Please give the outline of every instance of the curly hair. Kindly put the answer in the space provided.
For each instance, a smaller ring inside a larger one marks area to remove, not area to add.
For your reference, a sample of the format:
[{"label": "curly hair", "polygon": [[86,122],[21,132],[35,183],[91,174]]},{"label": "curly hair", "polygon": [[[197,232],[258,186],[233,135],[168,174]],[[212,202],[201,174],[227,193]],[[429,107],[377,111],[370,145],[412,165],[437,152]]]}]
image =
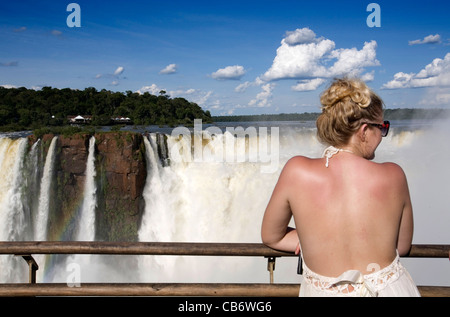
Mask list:
[{"label": "curly hair", "polygon": [[322,94],[320,98],[322,112],[316,121],[317,131],[317,136],[322,143],[335,146],[342,146],[348,144],[351,137],[358,129],[364,121],[373,121],[383,115],[383,102],[380,97],[376,94],[361,80],[357,79],[342,78],[340,79],[335,79],[331,84]]}]

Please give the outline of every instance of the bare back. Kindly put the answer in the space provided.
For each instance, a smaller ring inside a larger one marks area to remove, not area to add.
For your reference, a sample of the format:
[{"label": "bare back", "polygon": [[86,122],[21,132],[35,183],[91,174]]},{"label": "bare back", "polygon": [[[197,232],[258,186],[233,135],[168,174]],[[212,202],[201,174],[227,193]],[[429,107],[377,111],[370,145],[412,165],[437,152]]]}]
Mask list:
[{"label": "bare back", "polygon": [[[378,164],[349,153],[339,153],[330,160],[329,168],[325,167],[325,159],[311,159],[303,157],[292,158],[286,165],[277,186],[282,188],[290,210],[294,218],[304,258],[309,268],[319,274],[327,276],[337,276],[346,270],[353,269],[368,273],[376,264],[380,269],[391,263],[395,257],[397,248],[408,249],[412,235],[412,214],[411,205],[405,176],[401,168],[392,163]],[[407,224],[402,226],[402,216]],[[399,233],[401,226],[403,231]]]}]

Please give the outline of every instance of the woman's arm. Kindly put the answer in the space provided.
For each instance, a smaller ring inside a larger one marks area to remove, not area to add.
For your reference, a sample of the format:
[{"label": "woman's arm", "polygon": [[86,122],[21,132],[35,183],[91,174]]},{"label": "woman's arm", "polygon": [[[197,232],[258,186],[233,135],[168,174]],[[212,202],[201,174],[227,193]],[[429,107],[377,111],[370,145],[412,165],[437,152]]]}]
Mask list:
[{"label": "woman's arm", "polygon": [[263,243],[272,248],[278,250],[298,253],[299,240],[298,235],[295,229],[288,227],[292,214],[289,204],[289,189],[292,184],[292,160],[290,160],[283,169],[264,214],[261,230],[261,235]]},{"label": "woman's arm", "polygon": [[411,248],[413,236],[414,227],[413,218],[413,210],[407,181],[406,176],[400,167],[401,172],[400,176],[402,181],[401,184],[404,197],[404,206],[401,218],[399,231],[397,245],[397,249],[400,256],[407,255]]},{"label": "woman's arm", "polygon": [[402,168],[395,163],[389,163],[382,163],[386,167],[385,172],[386,174],[385,179],[389,181],[390,190],[395,197],[396,202],[401,210],[401,214],[397,215],[399,218],[397,237],[397,243],[396,247],[399,254],[401,256],[407,255],[411,248],[413,236],[413,210],[406,176]]}]

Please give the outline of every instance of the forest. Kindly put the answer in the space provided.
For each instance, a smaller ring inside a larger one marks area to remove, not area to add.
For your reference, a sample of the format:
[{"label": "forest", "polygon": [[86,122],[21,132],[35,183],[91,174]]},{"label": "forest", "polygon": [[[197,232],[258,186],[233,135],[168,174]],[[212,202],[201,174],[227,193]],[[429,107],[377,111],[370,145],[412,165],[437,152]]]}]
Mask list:
[{"label": "forest", "polygon": [[[279,114],[271,114],[249,115],[216,116],[213,117],[214,122],[237,122],[268,121],[315,121],[320,114],[321,113],[281,113]],[[384,109],[384,118],[387,120],[401,120],[424,119],[433,119],[449,117],[450,115],[450,109],[432,109],[410,108],[398,108],[394,109]]]},{"label": "forest", "polygon": [[[80,90],[66,88],[60,89],[49,87],[44,87],[40,90],[36,90],[24,88],[5,88],[0,86],[0,132],[12,131],[35,130],[50,127],[56,128],[69,126],[68,117],[80,115],[90,117],[89,126],[102,126],[111,125],[114,117],[129,117],[133,125],[154,125],[163,126],[192,125],[195,119],[202,119],[203,123],[225,122],[262,121],[315,121],[320,113],[290,113],[230,116],[216,116],[212,117],[209,111],[205,111],[198,105],[183,98],[170,98],[163,89],[158,96],[146,92],[142,94],[130,91],[122,92],[114,92],[103,89],[99,91],[95,88],[91,87]],[[403,108],[401,109],[385,109],[385,119],[390,120],[421,119],[432,119],[450,116],[450,109],[427,109]]]},{"label": "forest", "polygon": [[203,111],[200,106],[183,98],[171,98],[162,90],[157,97],[147,92],[142,94],[130,91],[123,92],[114,92],[103,89],[98,92],[96,88],[90,87],[83,90],[78,90],[66,88],[60,89],[49,87],[44,87],[40,90],[36,90],[24,88],[8,88],[0,87],[0,131],[11,131],[32,130],[50,126],[64,126],[68,124],[68,116],[85,115],[93,116],[90,125],[95,126],[111,125],[111,118],[118,116],[130,118],[134,125],[165,125],[172,126],[193,124],[193,120],[197,118],[201,119],[206,123],[211,123],[212,121],[209,111]]}]

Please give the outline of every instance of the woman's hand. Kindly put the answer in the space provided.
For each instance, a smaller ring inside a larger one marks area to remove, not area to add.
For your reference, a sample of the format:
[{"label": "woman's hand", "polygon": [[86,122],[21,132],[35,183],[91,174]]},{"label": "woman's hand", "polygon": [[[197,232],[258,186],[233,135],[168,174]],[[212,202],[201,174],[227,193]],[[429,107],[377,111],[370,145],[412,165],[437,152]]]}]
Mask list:
[{"label": "woman's hand", "polygon": [[295,251],[295,255],[299,255],[301,250],[300,249],[300,243],[298,243],[298,244]]}]

